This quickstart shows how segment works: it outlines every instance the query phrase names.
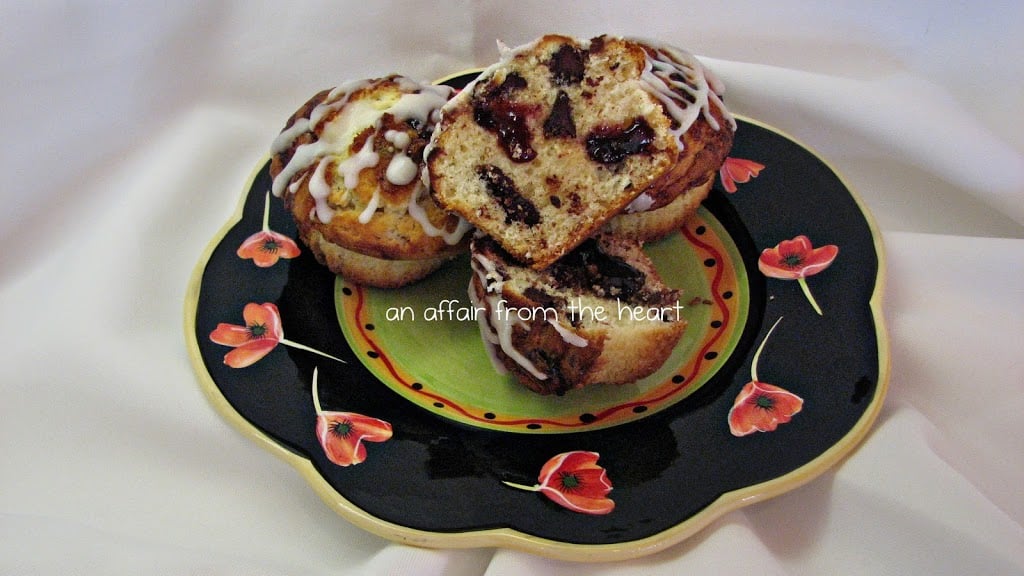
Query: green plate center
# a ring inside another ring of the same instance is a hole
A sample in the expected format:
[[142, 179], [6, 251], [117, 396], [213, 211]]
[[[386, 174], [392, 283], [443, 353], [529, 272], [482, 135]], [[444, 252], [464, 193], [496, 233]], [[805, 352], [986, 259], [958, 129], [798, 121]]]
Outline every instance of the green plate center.
[[480, 336], [479, 325], [467, 292], [471, 274], [467, 255], [460, 258], [427, 279], [396, 291], [368, 288], [338, 278], [335, 285], [336, 313], [345, 338], [366, 367], [385, 385], [418, 406], [443, 417], [476, 427], [522, 433], [563, 433], [604, 428], [635, 420], [668, 408], [693, 393], [713, 376], [734, 350], [747, 319], [749, 303], [747, 278], [738, 249], [725, 229], [712, 214], [702, 207], [680, 232], [644, 247], [668, 286], [681, 289], [687, 329], [668, 360], [651, 376], [630, 384], [592, 386], [558, 395], [541, 396], [518, 384], [513, 377], [497, 373]]

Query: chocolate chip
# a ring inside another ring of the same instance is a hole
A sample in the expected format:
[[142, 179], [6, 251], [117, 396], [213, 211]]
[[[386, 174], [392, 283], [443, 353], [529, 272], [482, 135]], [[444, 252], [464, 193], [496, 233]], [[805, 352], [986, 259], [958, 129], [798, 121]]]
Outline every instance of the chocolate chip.
[[634, 299], [642, 290], [646, 281], [646, 275], [620, 258], [607, 254], [592, 237], [553, 264], [549, 269], [556, 283], [562, 287], [592, 290], [600, 296], [620, 298], [627, 301]]
[[546, 136], [551, 138], [559, 137], [576, 138], [576, 128], [574, 124], [570, 99], [565, 91], [560, 90], [557, 95], [549, 116], [544, 124], [544, 132]]
[[545, 309], [556, 310], [565, 306], [565, 299], [548, 293], [539, 288], [533, 286], [529, 286], [522, 292], [524, 296], [540, 307]]
[[505, 223], [519, 222], [529, 226], [537, 225], [541, 221], [541, 216], [535, 205], [520, 193], [511, 179], [498, 167], [491, 165], [483, 165], [476, 168], [477, 174], [484, 183], [488, 192], [499, 204], [505, 212]]
[[489, 92], [487, 96], [489, 98], [497, 99], [510, 97], [514, 91], [528, 87], [527, 80], [517, 73], [513, 72], [507, 75], [501, 84]]
[[585, 52], [568, 44], [563, 44], [552, 56], [548, 63], [553, 83], [562, 86], [577, 84], [581, 82], [585, 74]]

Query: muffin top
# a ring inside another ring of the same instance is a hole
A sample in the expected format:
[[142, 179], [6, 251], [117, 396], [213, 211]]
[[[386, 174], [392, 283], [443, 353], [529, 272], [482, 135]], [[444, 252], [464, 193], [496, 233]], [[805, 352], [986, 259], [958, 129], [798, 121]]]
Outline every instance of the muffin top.
[[456, 249], [467, 226], [456, 217], [445, 214], [431, 201], [419, 176], [423, 162], [423, 152], [438, 118], [438, 112], [454, 91], [449, 87], [423, 83], [393, 74], [384, 78], [354, 81], [319, 93], [303, 105], [290, 119], [273, 144], [271, 161], [272, 193], [284, 199], [302, 231], [315, 227], [327, 241], [364, 254], [385, 259], [423, 259]]

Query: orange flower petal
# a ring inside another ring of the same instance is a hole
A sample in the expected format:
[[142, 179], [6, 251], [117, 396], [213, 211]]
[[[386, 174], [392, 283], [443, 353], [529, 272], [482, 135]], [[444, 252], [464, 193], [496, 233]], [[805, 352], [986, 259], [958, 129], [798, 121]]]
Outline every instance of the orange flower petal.
[[726, 161], [735, 172], [742, 172], [742, 181], [737, 175], [737, 181], [743, 183], [748, 182], [750, 178], [759, 176], [760, 171], [766, 166], [755, 161], [749, 159], [730, 157]]
[[826, 245], [819, 248], [813, 249], [810, 254], [805, 270], [805, 276], [810, 276], [816, 274], [830, 266], [838, 254], [838, 247], [834, 245]]
[[392, 426], [385, 421], [354, 413], [340, 412], [324, 412], [318, 415], [316, 426], [316, 435], [329, 460], [340, 466], [347, 466], [362, 463], [366, 457], [366, 449], [363, 442], [384, 442], [392, 437]]
[[266, 240], [266, 233], [261, 231], [251, 235], [244, 240], [235, 253], [242, 258], [253, 258], [261, 249]]
[[728, 167], [724, 165], [719, 169], [720, 180], [725, 191], [729, 193], [735, 193], [738, 189], [736, 185], [735, 180]]
[[279, 245], [279, 250], [282, 258], [293, 258], [298, 256], [301, 254], [301, 250], [295, 241], [284, 235], [271, 231], [270, 233], [277, 241]]
[[806, 254], [812, 250], [812, 245], [809, 239], [806, 235], [799, 235], [790, 240], [785, 240], [779, 243], [778, 248], [780, 252], [788, 253], [793, 252], [801, 254]]
[[220, 323], [215, 330], [211, 332], [210, 338], [214, 343], [234, 347], [240, 346], [252, 341], [253, 337], [251, 332], [247, 326], [243, 326], [224, 323]]
[[238, 347], [226, 354], [224, 358], [224, 363], [233, 368], [243, 368], [251, 365], [265, 356], [278, 345], [277, 340], [267, 338], [267, 339], [254, 340], [248, 343]]
[[393, 434], [392, 426], [388, 422], [375, 418], [354, 413], [347, 413], [348, 417], [357, 427], [362, 436], [362, 440], [373, 442], [383, 442], [389, 440]]
[[746, 384], [735, 400], [728, 417], [730, 431], [737, 436], [743, 436], [756, 432], [774, 431], [778, 425], [790, 422], [791, 417], [802, 410], [803, 400], [798, 396], [780, 387], [761, 382], [753, 381]]
[[574, 512], [597, 515], [607, 514], [614, 510], [615, 505], [614, 501], [609, 498], [592, 498], [562, 491], [550, 487], [542, 486], [539, 490], [552, 501]]
[[725, 190], [731, 194], [737, 191], [736, 183], [747, 183], [753, 177], [758, 176], [764, 165], [747, 159], [727, 157], [720, 168], [719, 172], [721, 181]]

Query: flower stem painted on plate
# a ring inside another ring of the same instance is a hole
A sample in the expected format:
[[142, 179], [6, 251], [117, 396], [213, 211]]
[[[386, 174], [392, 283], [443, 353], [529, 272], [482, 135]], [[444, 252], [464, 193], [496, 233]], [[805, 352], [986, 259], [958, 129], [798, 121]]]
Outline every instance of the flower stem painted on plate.
[[776, 430], [779, 425], [790, 422], [793, 416], [803, 408], [802, 398], [778, 386], [763, 382], [759, 379], [757, 367], [762, 353], [769, 338], [781, 321], [781, 316], [769, 330], [755, 352], [751, 365], [751, 381], [746, 384], [737, 396], [728, 415], [728, 422], [731, 433], [735, 436], [744, 436], [757, 432], [768, 432]]
[[265, 197], [265, 202], [263, 214], [261, 231], [265, 233], [270, 231], [269, 224], [270, 202], [270, 192], [268, 191]]
[[312, 382], [312, 398], [316, 415], [319, 417], [323, 412], [320, 402], [319, 398], [318, 383], [318, 367], [314, 367], [313, 377]]
[[314, 353], [319, 355], [342, 363], [346, 363], [346, 361], [305, 345], [283, 338], [281, 338], [280, 343], [293, 348]]
[[798, 278], [798, 282], [803, 292], [815, 311], [819, 316], [823, 315], [822, 310], [811, 292], [807, 282], [806, 276]]
[[502, 483], [510, 487], [522, 490], [536, 492], [540, 491], [540, 484], [531, 485], [521, 484], [508, 481], [502, 481]]
[[783, 317], [780, 316], [768, 331], [758, 347], [752, 360], [751, 369], [751, 379], [754, 381], [759, 381], [757, 373], [757, 366], [763, 350], [769, 338], [781, 321]]

